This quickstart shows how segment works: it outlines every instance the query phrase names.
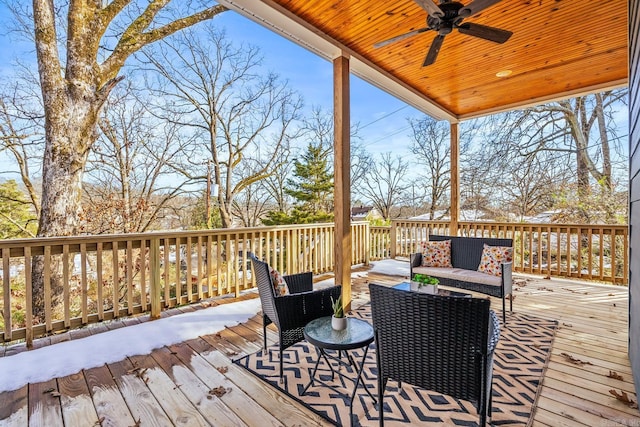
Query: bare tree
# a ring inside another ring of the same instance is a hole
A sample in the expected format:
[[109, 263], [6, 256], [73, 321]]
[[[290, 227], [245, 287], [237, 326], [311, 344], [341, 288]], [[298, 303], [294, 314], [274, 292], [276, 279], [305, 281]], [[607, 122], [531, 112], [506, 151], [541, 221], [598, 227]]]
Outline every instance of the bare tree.
[[92, 233], [115, 233], [142, 232], [154, 226], [158, 227], [157, 220], [159, 215], [172, 199], [184, 193], [183, 189], [187, 182], [174, 172], [167, 164], [181, 157], [186, 147], [193, 142], [179, 132], [178, 126], [171, 122], [159, 122], [146, 111], [145, 103], [132, 97], [130, 85], [121, 90], [117, 90], [103, 109], [99, 123], [100, 135], [88, 160], [87, 176], [91, 184], [85, 187], [86, 199], [83, 205], [83, 217], [84, 231]]
[[[612, 157], [616, 139], [614, 115], [620, 105], [626, 103], [627, 89], [621, 89], [557, 101], [509, 114], [509, 126], [502, 126], [502, 131], [496, 135], [496, 140], [509, 150], [514, 150], [522, 156], [529, 156], [541, 150], [564, 154], [572, 157], [575, 165], [574, 170], [580, 192], [588, 192], [591, 177], [606, 188], [612, 189]], [[495, 119], [502, 121], [501, 116]]]
[[[289, 151], [288, 146], [285, 146], [277, 155], [272, 165], [273, 173], [263, 179], [253, 182], [247, 186], [236, 196], [232, 205], [232, 213], [234, 220], [238, 222], [244, 227], [255, 227], [261, 225], [261, 219], [265, 216], [268, 211], [273, 209], [276, 204], [281, 203], [286, 203], [286, 196], [283, 185], [278, 184], [286, 179], [288, 166], [286, 161]], [[254, 171], [264, 168], [260, 163], [260, 158], [246, 164], [242, 171], [237, 171], [241, 175], [252, 175]]]
[[[273, 174], [278, 153], [299, 133], [294, 126], [302, 104], [299, 96], [291, 90], [274, 73], [264, 73], [260, 66], [261, 58], [257, 49], [249, 46], [236, 47], [210, 25], [199, 38], [190, 32], [177, 35], [146, 52], [145, 61], [161, 78], [150, 86], [158, 98], [167, 101], [155, 110], [158, 116], [178, 123], [192, 131], [203, 143], [194, 146], [188, 157], [191, 164], [172, 163], [177, 170], [191, 180], [203, 180], [207, 176], [198, 172], [204, 161], [209, 161], [212, 168], [212, 182], [219, 186], [217, 202], [223, 227], [231, 227], [233, 221], [232, 208], [235, 197], [249, 186]], [[166, 117], [167, 110], [174, 117]]]
[[[33, 0], [33, 37], [37, 59], [44, 114], [45, 144], [43, 164], [41, 208], [37, 236], [62, 236], [76, 234], [78, 230], [83, 179], [88, 155], [97, 138], [97, 124], [101, 109], [113, 89], [123, 78], [119, 74], [128, 58], [143, 47], [190, 26], [209, 19], [226, 10], [225, 6], [217, 5], [207, 6], [199, 10], [188, 10], [192, 2], [172, 2], [168, 0], [71, 2], [56, 6], [52, 0]], [[44, 316], [43, 257], [34, 259], [33, 275], [34, 315], [40, 318]], [[53, 304], [57, 305], [61, 287], [55, 279], [53, 285]], [[18, 20], [26, 22], [23, 15], [17, 15]]]
[[418, 166], [418, 170], [425, 170], [422, 174], [421, 185], [426, 194], [429, 217], [433, 221], [438, 207], [446, 205], [446, 197], [450, 189], [451, 178], [450, 165], [450, 130], [446, 122], [437, 122], [428, 116], [420, 120], [412, 119], [408, 120], [411, 126], [413, 142], [410, 149], [415, 156], [414, 160]]
[[[582, 222], [593, 216], [589, 213], [592, 193], [601, 194], [601, 190], [612, 194], [616, 158], [623, 159], [615, 130], [615, 113], [626, 101], [626, 90], [616, 90], [563, 100], [523, 110], [510, 112], [489, 117], [482, 122], [483, 131], [481, 147], [476, 153], [474, 166], [484, 170], [494, 189], [511, 198], [511, 203], [518, 205], [519, 215], [526, 211], [532, 212], [547, 205], [547, 201], [536, 207], [524, 208], [524, 199], [532, 196], [531, 191], [538, 192], [541, 199], [550, 200], [558, 188], [552, 183], [561, 183], [565, 186], [575, 181], [576, 204], [572, 217], [577, 220], [576, 212], [582, 211]], [[622, 160], [620, 167], [626, 169], [626, 161]], [[497, 179], [500, 174], [504, 179]]]
[[291, 169], [290, 165], [291, 159], [291, 148], [287, 146], [277, 152], [277, 156], [274, 160], [273, 167], [273, 173], [264, 179], [261, 183], [265, 192], [268, 194], [270, 201], [268, 204], [268, 210], [280, 212], [288, 212], [292, 205], [292, 198], [286, 193], [285, 189], [287, 181], [291, 176]]
[[531, 216], [551, 208], [554, 203], [554, 195], [569, 182], [569, 170], [566, 163], [554, 158], [552, 153], [540, 153], [532, 158], [512, 158], [510, 162], [505, 162], [504, 168], [493, 170], [485, 185], [492, 183], [499, 188], [498, 194], [502, 215], [501, 219], [505, 220], [509, 219], [504, 213], [515, 213], [521, 222], [527, 216]]
[[379, 159], [369, 169], [366, 177], [363, 181], [361, 189], [362, 194], [371, 201], [374, 207], [378, 210], [385, 220], [391, 219], [392, 211], [404, 197], [403, 193], [409, 187], [404, 180], [409, 166], [409, 164], [399, 156], [392, 158], [390, 152], [381, 155]]
[[40, 192], [37, 186], [38, 174], [41, 165], [44, 142], [44, 131], [41, 98], [37, 92], [37, 81], [28, 69], [19, 64], [18, 71], [12, 80], [2, 85], [4, 89], [0, 95], [0, 153], [7, 155], [9, 161], [17, 164], [17, 171], [6, 170], [0, 173], [5, 175], [12, 174], [17, 174], [27, 194], [28, 199], [37, 218], [40, 212]]
[[[178, 10], [169, 11], [170, 0], [153, 0], [145, 2], [118, 1], [102, 2], [70, 2], [66, 8], [56, 9], [50, 0], [33, 0], [33, 15], [35, 43], [44, 108], [46, 142], [43, 169], [42, 207], [38, 232], [39, 236], [69, 235], [77, 232], [81, 191], [87, 157], [97, 138], [97, 124], [100, 111], [112, 90], [123, 77], [118, 75], [128, 58], [143, 47], [190, 26], [209, 19], [227, 9], [220, 5], [211, 6], [172, 20], [166, 18]], [[56, 19], [60, 13], [66, 14], [65, 26], [60, 26]], [[100, 43], [106, 37], [106, 44]], [[59, 49], [61, 43], [65, 48]]]

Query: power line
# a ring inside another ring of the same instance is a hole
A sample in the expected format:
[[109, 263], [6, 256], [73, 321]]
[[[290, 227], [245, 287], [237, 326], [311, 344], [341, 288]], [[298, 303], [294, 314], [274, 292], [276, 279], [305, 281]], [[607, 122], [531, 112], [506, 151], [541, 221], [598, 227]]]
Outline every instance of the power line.
[[379, 118], [375, 120], [360, 127], [360, 129], [366, 128], [367, 127], [394, 114], [408, 107], [408, 105], [406, 105], [394, 111], [382, 116]]
[[392, 132], [385, 135], [373, 141], [363, 145], [366, 147], [375, 144], [384, 140], [389, 137], [396, 135], [407, 130], [411, 128], [410, 124], [409, 126], [404, 127]]

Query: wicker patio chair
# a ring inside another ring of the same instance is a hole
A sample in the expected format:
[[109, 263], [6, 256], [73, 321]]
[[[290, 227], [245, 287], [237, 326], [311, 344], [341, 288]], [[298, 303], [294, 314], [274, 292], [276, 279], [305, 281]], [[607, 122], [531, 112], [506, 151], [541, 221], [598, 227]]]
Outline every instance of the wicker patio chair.
[[333, 313], [331, 299], [337, 300], [341, 293], [341, 286], [335, 286], [325, 289], [313, 290], [312, 272], [308, 272], [284, 276], [290, 293], [286, 295], [276, 296], [269, 269], [269, 265], [254, 257], [251, 260], [261, 301], [263, 314], [263, 331], [265, 352], [267, 348], [267, 338], [266, 329], [269, 324], [274, 323], [278, 330], [279, 337], [280, 377], [283, 378], [283, 351], [289, 347], [304, 339], [303, 332], [304, 326], [310, 321], [323, 316], [329, 316]]
[[388, 379], [399, 381], [399, 387], [404, 382], [429, 390], [472, 402], [476, 406], [481, 426], [486, 425], [487, 418], [491, 413], [491, 397], [493, 362], [493, 354], [499, 338], [499, 322], [494, 312], [490, 310], [489, 298], [451, 297], [404, 291], [370, 283], [371, 311], [375, 333], [380, 413], [380, 426], [384, 426], [383, 411], [383, 396]]

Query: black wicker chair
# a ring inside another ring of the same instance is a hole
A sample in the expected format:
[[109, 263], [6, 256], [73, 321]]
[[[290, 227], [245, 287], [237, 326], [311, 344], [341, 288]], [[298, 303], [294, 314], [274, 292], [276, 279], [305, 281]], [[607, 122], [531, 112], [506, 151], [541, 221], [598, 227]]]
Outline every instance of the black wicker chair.
[[372, 320], [375, 332], [380, 413], [380, 426], [384, 426], [383, 411], [383, 396], [387, 381], [391, 379], [420, 387], [472, 402], [476, 407], [480, 420], [480, 426], [484, 426], [491, 413], [491, 398], [493, 354], [499, 338], [499, 322], [494, 312], [490, 310], [489, 298], [454, 297], [433, 295], [395, 289], [370, 283]]
[[266, 329], [269, 324], [274, 323], [278, 330], [279, 337], [280, 377], [283, 378], [283, 350], [304, 339], [303, 332], [304, 326], [309, 322], [317, 318], [333, 314], [331, 299], [337, 300], [341, 293], [342, 286], [335, 286], [330, 288], [313, 291], [312, 272], [283, 276], [291, 293], [281, 296], [276, 296], [274, 290], [268, 264], [252, 257], [251, 261], [261, 300], [263, 316], [264, 347], [267, 351], [267, 338]]

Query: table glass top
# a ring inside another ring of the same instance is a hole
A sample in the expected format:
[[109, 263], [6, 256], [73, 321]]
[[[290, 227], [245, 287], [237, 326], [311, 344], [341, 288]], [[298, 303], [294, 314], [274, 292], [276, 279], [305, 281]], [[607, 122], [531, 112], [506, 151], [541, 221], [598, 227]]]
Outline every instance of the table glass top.
[[[438, 295], [443, 296], [469, 297], [472, 295], [463, 292], [459, 292], [438, 288]], [[410, 283], [408, 282], [402, 282], [398, 284], [393, 286], [393, 288], [408, 291], [410, 291]]]
[[307, 339], [330, 346], [334, 345], [339, 346], [359, 346], [364, 345], [373, 341], [374, 334], [373, 327], [367, 322], [363, 320], [350, 317], [347, 318], [347, 327], [343, 330], [334, 330], [331, 325], [331, 315], [313, 320], [306, 325], [304, 331]]

